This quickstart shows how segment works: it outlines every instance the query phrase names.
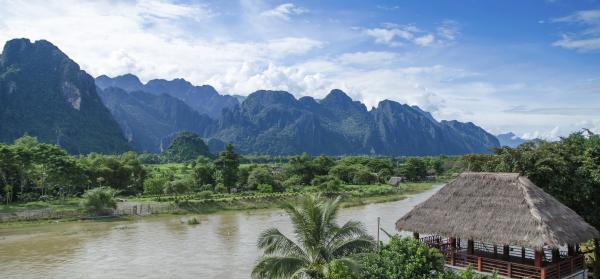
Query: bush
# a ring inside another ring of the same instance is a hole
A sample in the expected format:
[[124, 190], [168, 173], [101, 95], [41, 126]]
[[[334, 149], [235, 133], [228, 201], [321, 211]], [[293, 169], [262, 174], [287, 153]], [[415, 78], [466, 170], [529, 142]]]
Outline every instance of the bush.
[[293, 188], [291, 187], [299, 186], [303, 185], [303, 179], [302, 177], [297, 175], [294, 175], [292, 176], [283, 182], [283, 187], [286, 189]]
[[437, 249], [429, 248], [423, 243], [411, 238], [402, 238], [398, 236], [392, 236], [388, 244], [383, 245], [378, 252], [368, 254], [362, 258], [363, 269], [361, 278], [393, 279], [418, 279], [435, 278], [444, 275], [444, 257]]
[[247, 182], [248, 188], [250, 190], [255, 190], [261, 184], [263, 184], [274, 185], [275, 183], [273, 176], [271, 173], [267, 168], [263, 167], [257, 167], [252, 170], [249, 174]]
[[213, 196], [213, 192], [211, 191], [202, 191], [197, 194], [197, 197], [200, 199], [209, 199]]
[[167, 181], [166, 177], [162, 176], [155, 176], [145, 180], [143, 185], [144, 189], [144, 193], [148, 195], [153, 195], [158, 196], [162, 194], [164, 188]]
[[257, 190], [261, 193], [272, 193], [273, 191], [273, 187], [271, 185], [267, 184], [260, 184], [257, 186]]
[[320, 191], [329, 192], [336, 192], [340, 191], [341, 187], [342, 181], [335, 177], [329, 176], [327, 176], [323, 182], [319, 185], [319, 189]]
[[114, 209], [118, 206], [114, 197], [116, 193], [114, 189], [107, 187], [99, 187], [87, 191], [83, 194], [82, 199], [83, 197], [82, 205], [88, 213], [99, 215], [108, 215], [112, 212], [110, 209]]
[[219, 183], [215, 186], [215, 192], [220, 193], [227, 193], [228, 191], [228, 189], [223, 185], [225, 184]]

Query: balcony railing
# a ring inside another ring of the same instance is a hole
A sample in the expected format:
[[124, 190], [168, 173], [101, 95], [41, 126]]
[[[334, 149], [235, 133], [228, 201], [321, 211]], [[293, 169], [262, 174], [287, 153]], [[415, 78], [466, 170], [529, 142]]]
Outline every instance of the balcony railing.
[[448, 240], [438, 236], [428, 236], [420, 239], [431, 247], [437, 248], [445, 255], [446, 264], [453, 267], [466, 268], [470, 266], [479, 272], [491, 273], [496, 272], [500, 275], [509, 278], [553, 279], [559, 279], [571, 274], [576, 273], [585, 269], [584, 259], [583, 255], [577, 255], [570, 257], [562, 258], [558, 261], [548, 262], [544, 262], [543, 267], [537, 267], [530, 264], [528, 260], [510, 255], [508, 258], [500, 259], [497, 257], [502, 257], [502, 253], [490, 253], [485, 250], [475, 249], [474, 254], [469, 254], [466, 249], [453, 248]]

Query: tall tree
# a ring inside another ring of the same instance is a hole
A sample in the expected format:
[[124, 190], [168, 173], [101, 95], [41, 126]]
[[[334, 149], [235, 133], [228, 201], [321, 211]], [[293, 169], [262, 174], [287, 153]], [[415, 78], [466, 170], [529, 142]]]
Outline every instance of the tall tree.
[[239, 166], [240, 162], [240, 156], [236, 153], [232, 144], [227, 144], [224, 151], [220, 152], [218, 158], [215, 162], [215, 165], [220, 174], [220, 178], [222, 183], [227, 188], [228, 192], [231, 192], [231, 188], [235, 187], [237, 179]]

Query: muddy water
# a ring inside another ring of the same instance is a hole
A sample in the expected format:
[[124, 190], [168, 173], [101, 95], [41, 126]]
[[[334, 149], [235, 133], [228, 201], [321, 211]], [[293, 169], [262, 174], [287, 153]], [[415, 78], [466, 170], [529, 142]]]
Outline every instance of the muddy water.
[[[52, 224], [0, 229], [0, 278], [248, 278], [252, 267], [260, 253], [256, 246], [257, 236], [267, 228], [275, 226], [288, 235], [292, 229], [287, 216], [280, 210], [255, 210], [246, 212], [228, 212], [196, 216], [200, 221], [199, 225], [187, 225], [186, 220], [192, 216], [167, 216], [142, 218], [130, 221], [94, 222]], [[432, 195], [440, 187], [436, 185], [433, 189], [399, 201], [341, 209], [339, 223], [352, 219], [362, 221], [372, 235], [376, 234], [377, 217], [381, 217], [381, 227], [394, 233], [393, 225], [396, 220], [414, 206]]]

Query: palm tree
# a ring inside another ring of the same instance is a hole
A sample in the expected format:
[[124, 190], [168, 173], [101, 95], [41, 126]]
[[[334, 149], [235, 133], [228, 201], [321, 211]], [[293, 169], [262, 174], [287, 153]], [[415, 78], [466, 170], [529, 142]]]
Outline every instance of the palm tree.
[[259, 237], [258, 246], [264, 253], [263, 257], [259, 259], [252, 272], [252, 278], [266, 278], [270, 279], [287, 278], [325, 278], [330, 262], [339, 261], [352, 270], [356, 270], [358, 265], [353, 259], [349, 258], [350, 255], [373, 249], [375, 244], [371, 236], [367, 235], [361, 222], [349, 221], [340, 227], [336, 223], [336, 217], [340, 204], [341, 197], [333, 199], [324, 199], [319, 195], [311, 195], [305, 197], [300, 207], [295, 207], [290, 204], [285, 205], [284, 209], [290, 217], [294, 228], [295, 241], [291, 240], [274, 227], [263, 232]]

